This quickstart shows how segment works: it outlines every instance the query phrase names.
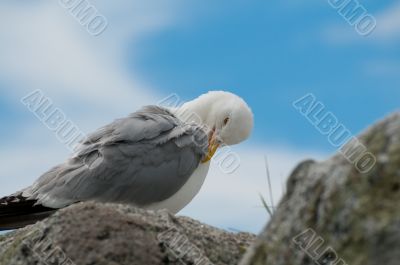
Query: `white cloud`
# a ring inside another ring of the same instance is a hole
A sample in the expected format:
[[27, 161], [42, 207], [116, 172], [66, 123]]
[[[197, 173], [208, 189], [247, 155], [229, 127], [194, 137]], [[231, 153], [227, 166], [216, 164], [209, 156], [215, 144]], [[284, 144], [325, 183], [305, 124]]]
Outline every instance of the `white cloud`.
[[0, 179], [3, 183], [0, 188], [0, 194], [11, 193], [28, 185], [42, 173], [65, 159], [68, 154], [68, 149], [56, 140], [56, 136], [20, 103], [20, 98], [36, 89], [40, 89], [53, 101], [55, 106], [61, 108], [69, 118], [85, 132], [89, 132], [114, 119], [127, 114], [148, 103], [154, 103], [161, 98], [155, 89], [149, 88], [135, 73], [127, 72], [125, 57], [129, 44], [134, 44], [146, 35], [172, 25], [179, 9], [179, 0], [165, 1], [159, 0], [150, 2], [138, 1], [121, 1], [117, 4], [109, 1], [90, 1], [109, 21], [109, 27], [101, 36], [93, 37], [56, 1], [38, 1], [34, 3], [29, 1], [1, 1], [0, 6], [0, 16], [2, 20], [0, 27], [0, 83], [10, 104], [21, 108], [21, 112], [31, 121], [16, 125], [12, 141], [1, 139], [0, 158], [2, 162], [0, 169]]
[[344, 44], [356, 42], [360, 41], [386, 45], [389, 44], [393, 44], [398, 45], [398, 41], [400, 40], [400, 3], [395, 3], [383, 10], [377, 13], [371, 13], [375, 18], [377, 22], [377, 25], [375, 29], [370, 35], [366, 36], [359, 36], [353, 27], [345, 23], [338, 24], [332, 25], [327, 28], [322, 32], [324, 39], [334, 44]]
[[[173, 16], [172, 8], [177, 5], [171, 4], [169, 8], [161, 9], [166, 3], [153, 12], [150, 8], [162, 1], [150, 4], [144, 4], [139, 1], [123, 1], [120, 6], [110, 2], [100, 1], [92, 3], [109, 19], [109, 27], [100, 37], [92, 37], [69, 13], [55, 1], [40, 1], [35, 5], [25, 2], [9, 2], [1, 3], [0, 14], [2, 21], [0, 25], [0, 80], [13, 88], [7, 90], [13, 100], [17, 100], [24, 95], [35, 89], [41, 89], [54, 100], [63, 105], [88, 104], [97, 110], [107, 108], [107, 112], [125, 113], [135, 109], [142, 104], [149, 103], [159, 98], [155, 89], [150, 88], [131, 72], [127, 73], [125, 57], [127, 44], [136, 44], [134, 40], [138, 40], [146, 33], [152, 32], [168, 25]], [[123, 19], [130, 15], [131, 19]]]
[[395, 3], [394, 5], [388, 8], [379, 14], [377, 16], [377, 28], [376, 32], [373, 37], [385, 41], [398, 40], [400, 37], [400, 3]]
[[91, 1], [101, 13], [107, 17], [109, 26], [101, 36], [93, 37], [75, 19], [70, 13], [55, 1], [38, 1], [34, 3], [29, 1], [1, 1], [0, 6], [0, 16], [2, 20], [0, 27], [0, 89], [4, 90], [3, 94], [13, 107], [20, 108], [20, 112], [31, 119], [29, 124], [19, 124], [20, 130], [29, 131], [39, 123], [20, 102], [20, 98], [39, 88], [54, 102], [54, 106], [62, 109], [68, 117], [84, 131], [88, 132], [112, 120], [132, 112], [145, 104], [154, 103], [165, 96], [159, 96], [156, 88], [149, 87], [131, 68], [128, 73], [126, 58], [127, 49], [134, 50], [134, 45], [146, 35], [172, 25], [179, 10], [179, 0], [167, 1], [157, 0], [150, 3], [141, 1], [119, 1], [119, 5], [109, 1]]

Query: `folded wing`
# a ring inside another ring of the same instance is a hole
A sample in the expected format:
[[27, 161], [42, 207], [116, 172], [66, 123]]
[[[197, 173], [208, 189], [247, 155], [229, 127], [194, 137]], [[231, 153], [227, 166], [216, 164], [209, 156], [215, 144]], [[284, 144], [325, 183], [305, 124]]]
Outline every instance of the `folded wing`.
[[200, 126], [193, 124], [185, 124], [166, 109], [154, 106], [147, 106], [141, 110], [99, 129], [90, 135], [81, 144], [76, 154], [64, 163], [53, 168], [44, 174], [30, 187], [17, 194], [18, 199], [13, 204], [9, 198], [7, 205], [4, 197], [0, 206], [0, 230], [7, 222], [8, 227], [19, 227], [48, 216], [56, 209], [64, 207], [77, 202], [93, 200], [103, 202], [127, 203], [141, 206], [165, 200], [174, 194], [184, 185], [206, 154], [208, 142], [207, 134]]

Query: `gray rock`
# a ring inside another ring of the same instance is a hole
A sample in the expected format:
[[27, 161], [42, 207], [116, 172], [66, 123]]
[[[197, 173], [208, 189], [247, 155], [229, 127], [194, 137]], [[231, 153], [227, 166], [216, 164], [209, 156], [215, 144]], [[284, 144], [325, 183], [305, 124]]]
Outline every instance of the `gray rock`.
[[[282, 200], [276, 212], [267, 226], [250, 249], [240, 264], [245, 265], [309, 265], [313, 264], [358, 265], [400, 265], [400, 112], [380, 122], [365, 132], [358, 140], [368, 149], [361, 152], [356, 152], [352, 155], [346, 147], [347, 152], [340, 153], [326, 161], [318, 163], [313, 161], [307, 161], [299, 165], [289, 178], [287, 185], [287, 193]], [[367, 160], [362, 160], [357, 163], [355, 157], [371, 152], [376, 159], [376, 164], [369, 170], [361, 164]]]
[[63, 209], [44, 221], [10, 233], [0, 237], [0, 265], [31, 265], [35, 264], [80, 265], [126, 265], [191, 264], [203, 265], [216, 264], [237, 264], [251, 242], [256, 238], [252, 235], [245, 233], [231, 233], [205, 225], [186, 217], [173, 217], [165, 211], [154, 212], [141, 210], [127, 206], [122, 205], [87, 203], [82, 203]]

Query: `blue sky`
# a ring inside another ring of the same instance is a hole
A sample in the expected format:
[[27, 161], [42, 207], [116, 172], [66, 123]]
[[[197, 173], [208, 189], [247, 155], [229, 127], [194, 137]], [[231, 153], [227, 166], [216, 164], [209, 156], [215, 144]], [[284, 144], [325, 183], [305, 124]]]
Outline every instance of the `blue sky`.
[[[400, 62], [400, 52], [397, 41], [383, 45], [378, 45], [367, 38], [359, 36], [327, 3], [311, 1], [315, 3], [295, 4], [259, 1], [238, 1], [242, 4], [231, 5], [226, 1], [212, 5], [212, 12], [193, 13], [192, 24], [172, 28], [144, 39], [135, 53], [140, 55], [129, 61], [129, 65], [134, 65], [150, 82], [166, 91], [176, 91], [189, 98], [195, 93], [213, 89], [228, 89], [241, 95], [249, 102], [256, 114], [256, 141], [276, 142], [286, 142], [292, 145], [330, 150], [329, 145], [292, 110], [291, 101], [311, 91], [319, 98], [351, 129], [358, 132], [374, 121], [397, 108], [398, 104], [400, 78], [397, 72], [371, 74], [368, 68], [381, 61]], [[337, 24], [354, 35], [355, 41], [338, 45], [323, 38], [324, 29]], [[366, 7], [372, 12], [378, 12], [391, 4], [389, 0], [384, 4], [366, 3]], [[199, 9], [209, 9], [208, 3], [204, 3]]]
[[89, 132], [146, 104], [153, 104], [174, 92], [186, 101], [210, 90], [229, 90], [243, 97], [254, 111], [256, 122], [254, 134], [250, 140], [234, 149], [242, 158], [241, 168], [234, 174], [226, 176], [214, 165], [202, 191], [182, 213], [220, 227], [256, 232], [262, 228], [268, 218], [258, 199], [258, 192], [266, 193], [264, 155], [268, 156], [273, 179], [275, 201], [281, 196], [284, 180], [298, 162], [307, 158], [324, 159], [335, 151], [325, 138], [292, 107], [292, 102], [308, 93], [312, 93], [352, 131], [358, 133], [377, 120], [398, 109], [398, 101], [400, 94], [400, 5], [395, 1], [364, 1], [360, 2], [377, 20], [377, 29], [367, 37], [362, 37], [325, 1], [311, 0], [302, 4], [295, 1], [201, 1], [160, 0], [148, 2], [140, 1], [89, 1], [108, 19], [109, 25], [103, 34], [94, 38], [75, 19], [69, 12], [57, 3], [42, 0], [34, 3], [26, 1], [3, 1], [0, 6], [0, 120], [2, 125], [0, 157], [2, 164], [0, 171], [0, 195], [6, 195], [27, 186], [42, 173], [68, 156], [68, 151], [42, 123], [19, 102], [21, 98], [35, 89], [40, 89], [84, 131]]

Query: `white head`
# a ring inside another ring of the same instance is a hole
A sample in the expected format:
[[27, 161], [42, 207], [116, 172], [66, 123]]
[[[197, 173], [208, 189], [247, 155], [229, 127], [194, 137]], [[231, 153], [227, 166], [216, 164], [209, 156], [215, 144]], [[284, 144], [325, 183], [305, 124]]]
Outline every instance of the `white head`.
[[202, 95], [196, 99], [186, 103], [179, 108], [177, 112], [178, 117], [182, 117], [186, 121], [200, 122], [210, 130], [210, 142], [216, 142], [218, 146], [222, 144], [229, 145], [237, 144], [247, 139], [250, 135], [252, 131], [254, 123], [253, 113], [244, 100], [233, 93], [221, 91], [212, 91]]

